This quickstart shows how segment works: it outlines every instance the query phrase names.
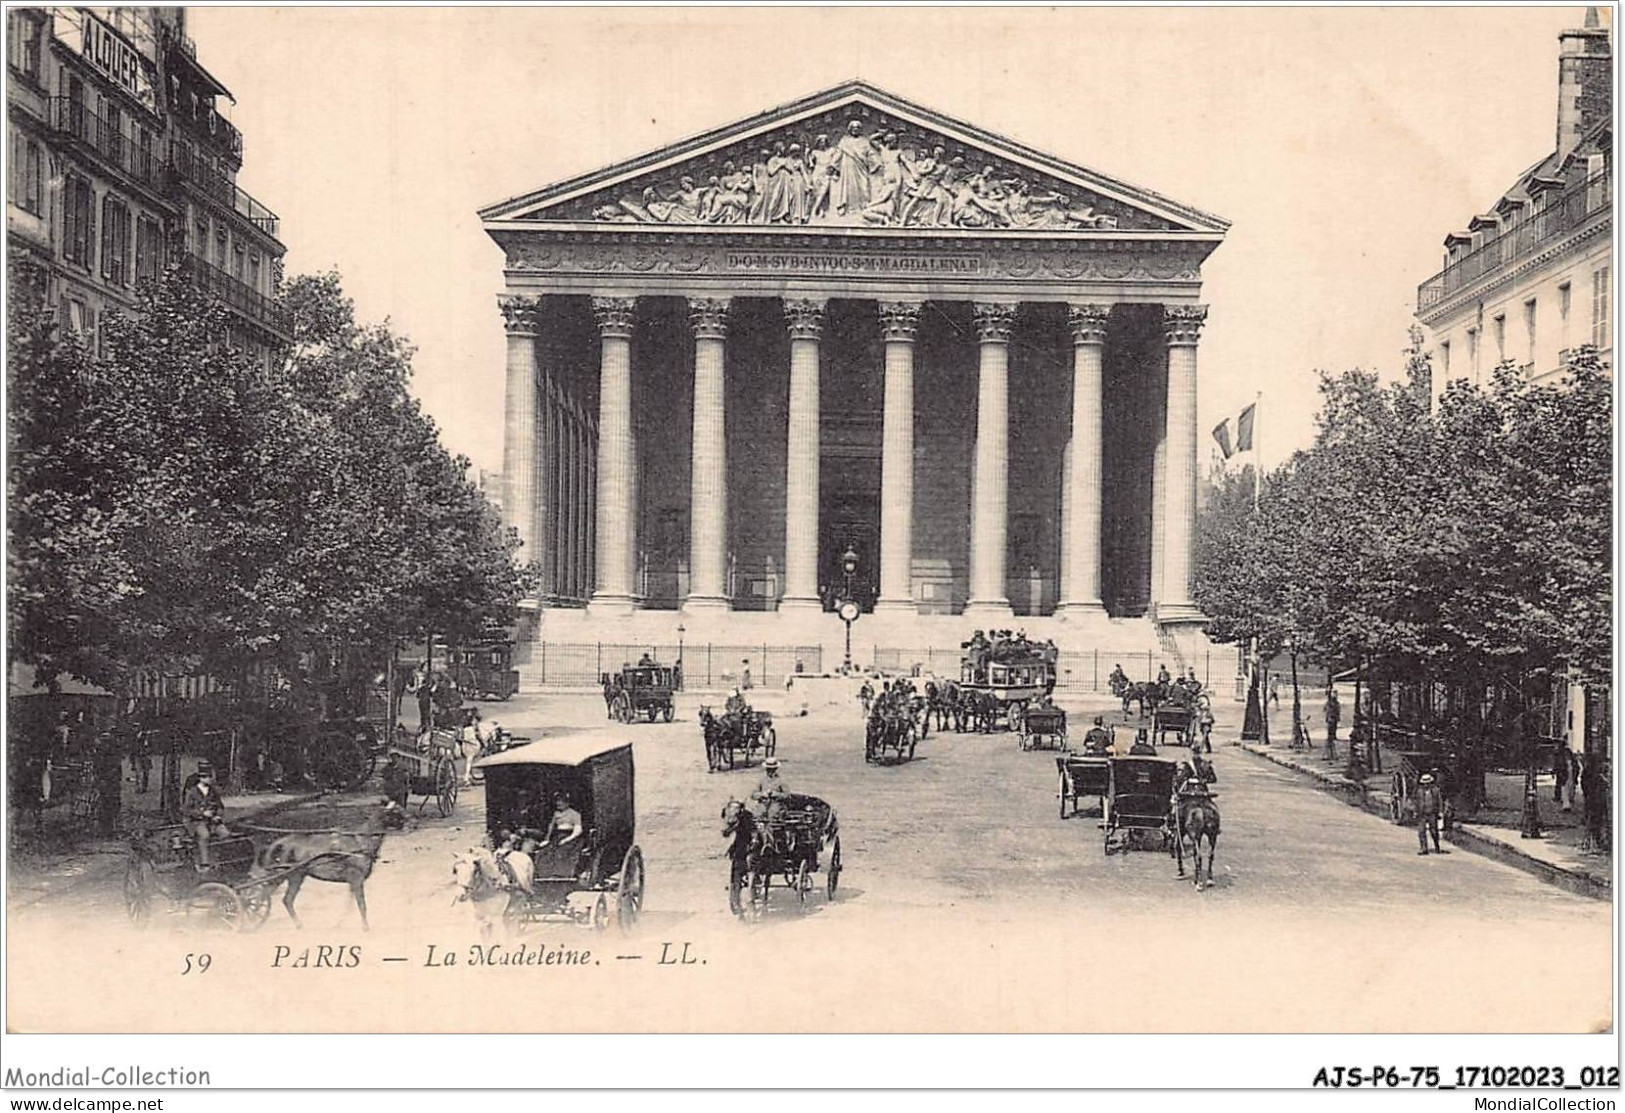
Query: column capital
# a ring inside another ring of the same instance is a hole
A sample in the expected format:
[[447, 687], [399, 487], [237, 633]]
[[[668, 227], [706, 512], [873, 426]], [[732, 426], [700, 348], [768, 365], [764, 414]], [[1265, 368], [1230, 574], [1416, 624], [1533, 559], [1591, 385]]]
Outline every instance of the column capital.
[[1168, 346], [1196, 346], [1208, 311], [1207, 305], [1164, 305], [1164, 330]]
[[1111, 305], [1102, 303], [1068, 303], [1068, 321], [1075, 345], [1093, 344], [1098, 345], [1104, 344]]
[[689, 301], [689, 315], [691, 327], [696, 339], [725, 339], [727, 333], [730, 298], [696, 298]]
[[973, 306], [973, 317], [977, 331], [979, 342], [984, 343], [1007, 343], [1010, 339], [1016, 318], [1017, 308], [1015, 304], [1001, 303], [975, 302]]
[[502, 295], [497, 298], [499, 310], [503, 317], [506, 332], [510, 334], [527, 334], [534, 335], [537, 330], [537, 316], [540, 306], [540, 299], [534, 296], [516, 295]]
[[823, 299], [786, 299], [783, 304], [789, 335], [792, 340], [820, 340], [822, 332], [826, 303]]
[[626, 339], [631, 337], [634, 322], [635, 299], [622, 297], [592, 297], [592, 308], [601, 336]]
[[915, 301], [879, 301], [878, 307], [882, 336], [885, 341], [913, 342], [917, 333], [918, 318], [924, 303]]

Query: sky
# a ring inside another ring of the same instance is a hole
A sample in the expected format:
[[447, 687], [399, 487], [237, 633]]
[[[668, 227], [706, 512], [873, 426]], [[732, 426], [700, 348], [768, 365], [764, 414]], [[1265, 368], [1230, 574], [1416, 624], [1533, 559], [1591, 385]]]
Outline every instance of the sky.
[[388, 320], [416, 345], [414, 389], [451, 447], [491, 471], [501, 468], [505, 340], [494, 297], [502, 290], [502, 253], [481, 229], [476, 209], [642, 153], [857, 77], [964, 121], [1226, 218], [1233, 227], [1202, 269], [1209, 315], [1199, 351], [1199, 420], [1204, 433], [1263, 393], [1259, 422], [1263, 463], [1273, 465], [1312, 437], [1317, 371], [1363, 367], [1397, 375], [1418, 285], [1441, 267], [1443, 236], [1489, 208], [1518, 175], [1554, 147], [1558, 32], [1583, 22], [1581, 6], [1475, 8], [618, 8], [191, 8], [187, 16], [200, 59], [236, 96], [227, 111], [246, 137], [240, 185], [281, 216], [289, 275], [337, 268], [362, 320]]

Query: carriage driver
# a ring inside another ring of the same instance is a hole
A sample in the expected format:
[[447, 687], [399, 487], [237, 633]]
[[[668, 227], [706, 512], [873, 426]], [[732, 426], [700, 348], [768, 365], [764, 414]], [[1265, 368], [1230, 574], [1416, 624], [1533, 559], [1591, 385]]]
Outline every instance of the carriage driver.
[[1103, 727], [1103, 717], [1097, 716], [1094, 720], [1093, 726], [1086, 734], [1083, 741], [1083, 753], [1088, 756], [1103, 756], [1109, 753], [1111, 745], [1111, 734]]
[[187, 787], [183, 796], [182, 807], [183, 817], [195, 836], [197, 852], [196, 861], [200, 867], [210, 865], [209, 842], [213, 836], [227, 837], [230, 833], [224, 823], [224, 806], [222, 798], [214, 783], [214, 772], [210, 763], [199, 764], [195, 782]]

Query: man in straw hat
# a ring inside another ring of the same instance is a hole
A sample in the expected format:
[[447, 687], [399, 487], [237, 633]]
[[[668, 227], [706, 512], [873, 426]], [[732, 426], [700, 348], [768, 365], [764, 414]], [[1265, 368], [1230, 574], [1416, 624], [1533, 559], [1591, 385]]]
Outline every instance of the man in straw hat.
[[1431, 832], [1434, 853], [1440, 852], [1439, 820], [1443, 810], [1443, 802], [1434, 771], [1420, 776], [1416, 797], [1417, 825], [1420, 856], [1428, 854], [1428, 837]]

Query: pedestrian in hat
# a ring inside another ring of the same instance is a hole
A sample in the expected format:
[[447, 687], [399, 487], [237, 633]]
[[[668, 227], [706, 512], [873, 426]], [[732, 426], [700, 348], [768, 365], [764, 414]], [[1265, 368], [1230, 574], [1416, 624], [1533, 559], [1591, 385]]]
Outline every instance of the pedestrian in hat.
[[1420, 777], [1416, 795], [1417, 825], [1420, 855], [1428, 855], [1428, 837], [1431, 832], [1434, 853], [1440, 853], [1439, 821], [1443, 808], [1443, 801], [1434, 773], [1428, 772]]
[[1087, 756], [1104, 756], [1109, 752], [1112, 740], [1109, 732], [1104, 728], [1103, 717], [1098, 716], [1094, 719], [1092, 728], [1085, 734], [1083, 742], [1083, 753]]
[[182, 813], [196, 840], [198, 866], [211, 865], [209, 845], [212, 838], [229, 834], [224, 823], [225, 810], [222, 798], [214, 783], [214, 771], [210, 762], [199, 763], [194, 782], [186, 788], [182, 802]]

